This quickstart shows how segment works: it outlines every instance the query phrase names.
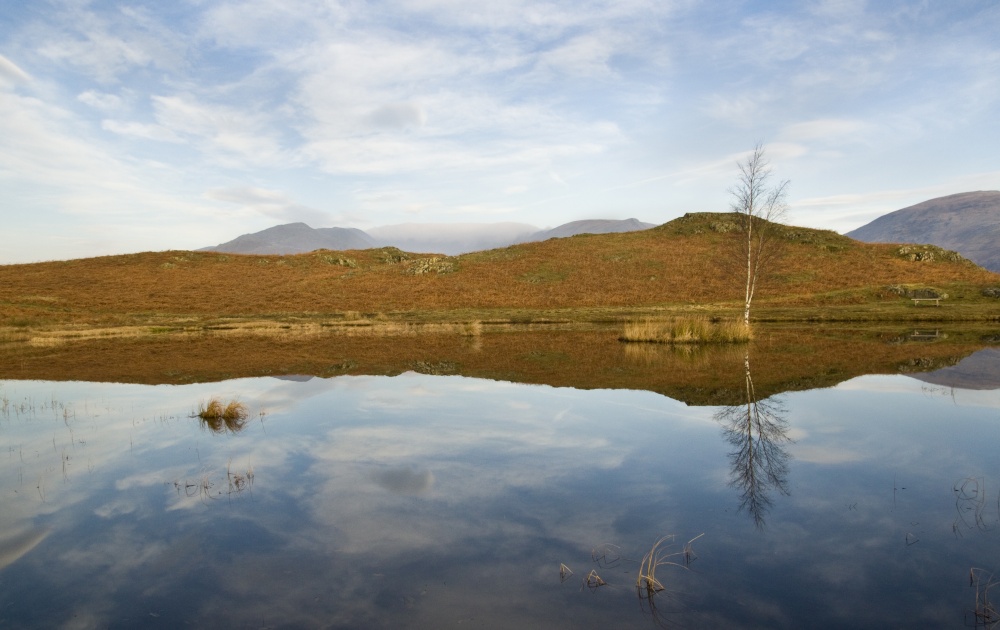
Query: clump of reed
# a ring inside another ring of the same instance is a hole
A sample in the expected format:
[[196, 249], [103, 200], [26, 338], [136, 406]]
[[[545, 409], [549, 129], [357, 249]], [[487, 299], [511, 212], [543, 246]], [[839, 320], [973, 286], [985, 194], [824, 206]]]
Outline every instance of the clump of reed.
[[243, 429], [249, 417], [249, 411], [247, 405], [236, 400], [232, 400], [225, 404], [217, 398], [212, 398], [206, 403], [200, 403], [198, 412], [194, 415], [199, 418], [204, 426], [217, 433], [227, 430], [234, 433]]
[[245, 472], [238, 471], [234, 472], [232, 469], [232, 463], [230, 459], [227, 468], [228, 494], [239, 493], [252, 487], [255, 476], [253, 466], [248, 466]]
[[622, 333], [618, 340], [625, 342], [635, 342], [677, 344], [722, 343], [739, 343], [751, 341], [752, 335], [751, 329], [740, 321], [726, 320], [714, 322], [706, 317], [679, 317], [666, 320], [660, 320], [649, 318], [625, 322]]
[[993, 628], [1000, 625], [1000, 612], [990, 597], [990, 591], [999, 583], [994, 580], [992, 573], [988, 574], [983, 569], [970, 568], [970, 587], [975, 587], [975, 607], [972, 612], [974, 617], [974, 628]]
[[[671, 565], [687, 568], [696, 557], [691, 544], [705, 534], [700, 534], [686, 543], [681, 552], [670, 552], [668, 547], [675, 537], [671, 535], [662, 537], [656, 541], [642, 559], [636, 581], [636, 588], [640, 599], [651, 599], [657, 593], [666, 589], [656, 575], [657, 569], [662, 566]], [[672, 560], [672, 558], [679, 558], [680, 562]]]

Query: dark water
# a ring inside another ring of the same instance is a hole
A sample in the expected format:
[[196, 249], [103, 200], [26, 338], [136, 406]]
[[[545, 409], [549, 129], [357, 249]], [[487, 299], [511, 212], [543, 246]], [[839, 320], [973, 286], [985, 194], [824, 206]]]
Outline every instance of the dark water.
[[[145, 386], [76, 382], [4, 381], [0, 387], [0, 627], [470, 628], [749, 627], [963, 627], [987, 611], [991, 574], [1000, 568], [1000, 389], [964, 389], [897, 376], [864, 376], [831, 388], [783, 394], [730, 407], [692, 407], [652, 392], [621, 390], [581, 390], [409, 373], [397, 377], [259, 378], [185, 386]], [[243, 428], [206, 427], [190, 414], [212, 396], [246, 402], [251, 415]], [[668, 536], [655, 576], [665, 589], [652, 596], [635, 588], [641, 560], [659, 538]]]

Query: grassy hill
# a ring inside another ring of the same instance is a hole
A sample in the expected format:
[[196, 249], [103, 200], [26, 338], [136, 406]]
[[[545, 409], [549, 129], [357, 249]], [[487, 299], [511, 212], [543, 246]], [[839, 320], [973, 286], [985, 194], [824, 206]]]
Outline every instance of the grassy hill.
[[[325, 250], [289, 256], [236, 255], [211, 252], [169, 251], [0, 267], [0, 326], [17, 328], [62, 326], [177, 325], [215, 321], [220, 318], [343, 321], [363, 318], [521, 321], [532, 318], [598, 320], [640, 313], [698, 311], [724, 315], [735, 313], [741, 290], [738, 270], [727, 267], [725, 252], [734, 235], [731, 215], [703, 213], [689, 215], [642, 232], [574, 236], [451, 257], [409, 253], [392, 248], [337, 252]], [[934, 317], [980, 319], [999, 315], [1000, 301], [982, 295], [984, 288], [1000, 286], [1000, 277], [938, 247], [864, 244], [828, 231], [782, 227], [784, 253], [760, 293], [756, 316], [781, 319]], [[906, 297], [920, 290], [948, 294], [943, 308], [915, 307]]]

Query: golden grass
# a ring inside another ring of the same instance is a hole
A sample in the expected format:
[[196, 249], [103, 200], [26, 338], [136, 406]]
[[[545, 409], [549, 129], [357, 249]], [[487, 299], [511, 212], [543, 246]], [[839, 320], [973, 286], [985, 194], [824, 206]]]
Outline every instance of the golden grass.
[[195, 415], [201, 420], [203, 425], [215, 433], [226, 431], [235, 433], [243, 429], [249, 416], [249, 409], [244, 403], [234, 400], [230, 401], [224, 405], [218, 398], [212, 398], [206, 403], [201, 403]]
[[628, 321], [624, 324], [622, 333], [619, 339], [626, 342], [638, 342], [676, 344], [720, 343], [743, 343], [752, 340], [752, 329], [741, 322], [728, 320], [713, 323], [706, 317], [685, 317], [666, 320], [659, 320], [648, 318], [636, 321]]

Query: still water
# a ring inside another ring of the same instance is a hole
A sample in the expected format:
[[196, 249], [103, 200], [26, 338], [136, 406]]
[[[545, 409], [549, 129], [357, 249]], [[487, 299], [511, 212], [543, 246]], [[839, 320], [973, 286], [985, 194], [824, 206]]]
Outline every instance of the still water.
[[[216, 383], [160, 386], [75, 382], [0, 380], [0, 627], [126, 628], [141, 627], [327, 628], [892, 627], [963, 627], [992, 613], [990, 585], [1000, 577], [1000, 391], [987, 384], [964, 390], [945, 376], [861, 376], [832, 387], [755, 399], [751, 373], [747, 402], [727, 407], [690, 406], [654, 392], [628, 390], [583, 390], [411, 372], [396, 376], [247, 378]], [[192, 414], [211, 397], [244, 402], [251, 413], [243, 426], [208, 426]], [[663, 591], [636, 590], [644, 555], [664, 536], [655, 577]], [[966, 360], [997, 362], [996, 351], [986, 349]]]

